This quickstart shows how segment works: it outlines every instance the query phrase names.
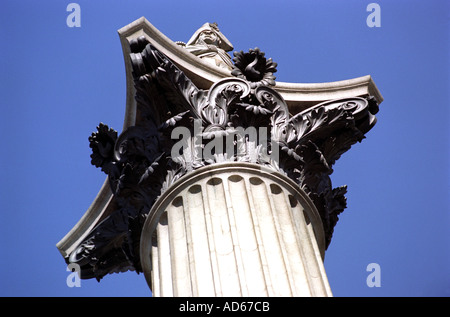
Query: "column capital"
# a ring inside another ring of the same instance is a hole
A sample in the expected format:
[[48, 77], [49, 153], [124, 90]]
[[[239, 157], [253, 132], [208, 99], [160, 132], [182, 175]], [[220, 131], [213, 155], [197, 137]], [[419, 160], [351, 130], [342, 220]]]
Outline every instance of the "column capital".
[[[90, 209], [69, 234], [57, 245], [68, 263], [80, 264], [82, 278], [101, 278], [109, 273], [131, 270], [142, 271], [139, 249], [141, 231], [150, 210], [160, 196], [181, 178], [192, 174], [201, 169], [222, 164], [254, 164], [285, 176], [306, 194], [317, 209], [323, 228], [324, 249], [328, 247], [339, 215], [346, 207], [346, 186], [333, 188], [330, 178], [334, 162], [354, 144], [361, 141], [366, 133], [375, 125], [378, 106], [382, 99], [370, 76], [333, 84], [287, 84], [275, 82], [276, 63], [265, 57], [263, 52], [256, 48], [245, 53], [241, 51], [234, 54], [234, 65], [231, 71], [212, 67], [157, 32], [144, 18], [119, 31], [124, 50], [127, 78], [127, 106], [124, 130], [120, 135], [106, 124], [100, 124], [89, 139], [92, 163], [107, 174], [107, 181]], [[342, 88], [343, 94], [336, 94]], [[332, 96], [339, 99], [327, 99]]]

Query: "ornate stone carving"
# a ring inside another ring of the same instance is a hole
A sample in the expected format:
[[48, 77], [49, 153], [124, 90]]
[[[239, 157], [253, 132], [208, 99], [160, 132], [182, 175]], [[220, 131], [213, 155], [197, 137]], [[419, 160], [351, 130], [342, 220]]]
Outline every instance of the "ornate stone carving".
[[234, 65], [231, 74], [239, 78], [249, 81], [252, 88], [259, 86], [275, 86], [275, 76], [272, 74], [276, 72], [277, 64], [273, 62], [271, 58], [267, 59], [265, 57], [265, 53], [260, 51], [258, 47], [254, 49], [250, 49], [246, 54], [242, 51], [238, 52], [234, 52], [234, 59], [233, 57]]
[[272, 88], [275, 84], [276, 64], [257, 49], [235, 54], [232, 77], [219, 80], [207, 90], [198, 89], [184, 73], [144, 38], [144, 36], [130, 42], [137, 108], [135, 125], [128, 128], [117, 137], [117, 133], [102, 123], [89, 139], [92, 150], [92, 163], [107, 174], [114, 197], [114, 208], [91, 232], [70, 255], [68, 261], [80, 264], [82, 278], [100, 278], [109, 273], [130, 270], [142, 271], [139, 256], [140, 235], [145, 218], [158, 197], [179, 178], [203, 166], [226, 162], [249, 162], [286, 175], [309, 195], [319, 212], [324, 227], [326, 246], [329, 245], [338, 216], [346, 208], [346, 187], [333, 188], [330, 179], [334, 162], [356, 142], [360, 142], [376, 122], [377, 102], [369, 96], [365, 98], [357, 97], [324, 102], [291, 117], [286, 103], [278, 92]]

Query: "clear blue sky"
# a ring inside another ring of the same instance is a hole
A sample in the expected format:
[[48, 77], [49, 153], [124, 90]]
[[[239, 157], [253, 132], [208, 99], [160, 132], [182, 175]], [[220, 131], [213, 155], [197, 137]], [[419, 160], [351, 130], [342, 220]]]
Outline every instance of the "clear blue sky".
[[[3, 0], [0, 5], [0, 65], [1, 119], [0, 130], [2, 135], [0, 197], [0, 296], [150, 296], [144, 277], [133, 272], [108, 275], [99, 283], [94, 280], [82, 280], [79, 289], [66, 286], [67, 273], [65, 264], [55, 245], [77, 222], [94, 199], [105, 179], [105, 175], [90, 164], [88, 137], [101, 121], [121, 132], [125, 110], [125, 83], [124, 62], [117, 30], [142, 16], [173, 40], [187, 41], [195, 30], [206, 22], [216, 22], [237, 50], [246, 50], [257, 46], [278, 64], [277, 80], [285, 82], [327, 82], [371, 75], [385, 100], [381, 105], [377, 124], [362, 143], [356, 145], [336, 163], [332, 177], [334, 187], [348, 184], [348, 207], [341, 216], [325, 258], [325, 266], [334, 296], [450, 296], [449, 135], [449, 54], [450, 2], [446, 0], [376, 1], [381, 7], [381, 28], [369, 28], [366, 24], [368, 1], [285, 1], [171, 1], [75, 1], [81, 6], [81, 28], [69, 28], [66, 24], [68, 0], [22, 1]], [[381, 270], [381, 288], [369, 288], [366, 284], [368, 263], [379, 263]]]

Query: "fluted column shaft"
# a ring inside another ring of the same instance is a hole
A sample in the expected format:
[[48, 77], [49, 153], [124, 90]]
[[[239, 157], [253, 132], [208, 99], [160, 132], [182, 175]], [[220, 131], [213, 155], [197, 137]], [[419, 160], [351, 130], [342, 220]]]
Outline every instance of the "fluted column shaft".
[[257, 164], [239, 163], [226, 163], [201, 168], [180, 179], [160, 197], [153, 207], [144, 226], [141, 238], [141, 260], [144, 273], [154, 296], [332, 296], [323, 265], [324, 245], [324, 234], [319, 214], [310, 199], [294, 182], [279, 173], [266, 170]]

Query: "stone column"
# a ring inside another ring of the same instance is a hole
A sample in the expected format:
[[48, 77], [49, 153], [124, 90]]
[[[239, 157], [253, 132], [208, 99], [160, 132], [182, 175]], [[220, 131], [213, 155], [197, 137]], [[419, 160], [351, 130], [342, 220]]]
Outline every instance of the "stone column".
[[255, 164], [234, 162], [214, 165], [201, 168], [184, 176], [171, 186], [155, 203], [144, 225], [141, 237], [140, 257], [144, 274], [154, 296], [332, 296], [323, 265], [325, 242], [322, 223], [316, 208], [308, 196], [293, 181], [281, 174]]

